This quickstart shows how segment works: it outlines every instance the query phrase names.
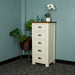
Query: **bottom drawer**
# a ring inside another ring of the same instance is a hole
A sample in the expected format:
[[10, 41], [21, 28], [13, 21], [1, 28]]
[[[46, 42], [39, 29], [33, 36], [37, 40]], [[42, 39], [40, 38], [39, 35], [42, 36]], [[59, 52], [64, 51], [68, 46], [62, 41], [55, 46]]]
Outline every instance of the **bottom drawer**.
[[46, 64], [47, 62], [47, 58], [42, 57], [40, 56], [36, 56], [34, 59], [35, 62], [38, 63]]

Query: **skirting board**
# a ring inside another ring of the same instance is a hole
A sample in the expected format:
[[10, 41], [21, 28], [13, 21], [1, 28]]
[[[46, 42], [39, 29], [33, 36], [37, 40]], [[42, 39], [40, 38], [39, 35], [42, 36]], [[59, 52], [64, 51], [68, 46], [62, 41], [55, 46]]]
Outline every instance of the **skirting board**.
[[1, 62], [0, 61], [0, 65], [6, 64], [14, 61], [20, 58], [20, 56], [19, 56], [5, 60]]
[[[71, 65], [75, 65], [75, 62], [69, 61], [58, 59], [56, 59], [55, 62], [58, 63], [66, 64]], [[21, 56], [18, 56], [13, 58], [0, 62], [0, 65], [6, 64], [14, 61], [21, 58], [19, 57]], [[22, 55], [22, 58], [28, 58], [28, 56], [26, 55]], [[32, 59], [32, 56], [29, 57]]]
[[71, 61], [64, 60], [58, 59], [56, 59], [56, 63], [63, 63], [64, 64], [75, 65], [75, 62]]

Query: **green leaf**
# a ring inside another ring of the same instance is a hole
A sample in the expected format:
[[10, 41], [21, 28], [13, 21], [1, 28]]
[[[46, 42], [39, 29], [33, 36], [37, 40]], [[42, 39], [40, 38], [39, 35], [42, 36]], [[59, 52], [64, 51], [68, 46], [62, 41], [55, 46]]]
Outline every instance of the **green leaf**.
[[19, 35], [18, 38], [18, 40], [20, 43], [26, 40], [26, 35]]
[[10, 36], [17, 37], [20, 33], [19, 34], [19, 29], [17, 28], [15, 29], [10, 32], [9, 33]]
[[32, 27], [32, 22], [35, 22], [35, 20], [31, 19], [25, 24], [26, 29], [25, 32], [26, 35], [27, 33], [27, 31], [31, 31]]
[[46, 12], [45, 17], [50, 17], [50, 15], [51, 14], [47, 13]]

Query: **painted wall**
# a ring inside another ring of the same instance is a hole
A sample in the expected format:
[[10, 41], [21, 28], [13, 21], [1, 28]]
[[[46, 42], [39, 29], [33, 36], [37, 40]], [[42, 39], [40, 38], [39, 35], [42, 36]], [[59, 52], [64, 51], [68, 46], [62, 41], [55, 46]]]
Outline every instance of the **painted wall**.
[[[15, 38], [10, 37], [9, 34], [10, 31], [17, 27], [21, 28], [23, 34], [24, 34], [24, 29], [25, 19], [26, 17], [26, 21], [32, 18], [35, 19], [36, 19], [37, 14], [38, 15], [42, 18], [42, 16], [45, 20], [45, 16], [44, 15], [47, 11], [46, 6], [48, 3], [52, 3], [55, 4], [55, 5], [57, 9], [56, 11], [51, 11], [51, 15], [52, 21], [56, 21], [57, 22], [56, 25], [56, 59], [60, 59], [64, 60], [75, 61], [75, 45], [74, 47], [75, 42], [74, 37], [75, 39], [74, 31], [75, 33], [75, 20], [74, 22], [75, 18], [75, 12], [74, 14], [75, 10], [75, 1], [73, 0], [68, 0], [68, 2], [64, 0], [60, 1], [62, 0], [27, 0], [27, 3], [26, 1], [27, 7], [25, 4], [25, 2], [26, 0], [0, 0], [0, 62], [5, 60], [8, 59], [18, 56], [20, 52], [18, 46], [18, 45]], [[25, 5], [26, 7], [26, 11], [25, 10]], [[20, 26], [21, 24], [21, 27]]]
[[25, 26], [26, 20], [25, 22], [26, 18], [26, 0], [21, 0], [21, 28], [23, 36], [25, 33]]
[[[23, 36], [25, 34], [25, 24], [26, 24], [27, 12], [26, 11], [27, 10], [27, 0], [21, 0], [21, 31], [22, 31]], [[28, 55], [28, 51], [25, 51], [23, 50], [22, 55]], [[31, 55], [33, 54], [30, 52]], [[31, 51], [31, 50], [30, 51]]]
[[19, 52], [20, 54], [19, 50], [18, 45], [15, 38], [9, 36], [9, 32], [15, 28], [17, 27], [20, 28], [21, 24], [21, 4], [20, 0], [0, 0], [0, 62], [14, 57], [19, 56]]
[[69, 1], [65, 0], [27, 0], [27, 9], [26, 11], [27, 15], [27, 19], [25, 20], [29, 20], [31, 18], [36, 19], [37, 14], [38, 15], [42, 18], [42, 17], [45, 18], [44, 15], [47, 11], [46, 6], [47, 4], [51, 3], [55, 4], [55, 5], [57, 9], [56, 11], [51, 11], [51, 15], [52, 21], [56, 21], [57, 22], [56, 25], [56, 59], [67, 60], [71, 61], [75, 61], [75, 34], [74, 36], [75, 28], [75, 0], [67, 0]]

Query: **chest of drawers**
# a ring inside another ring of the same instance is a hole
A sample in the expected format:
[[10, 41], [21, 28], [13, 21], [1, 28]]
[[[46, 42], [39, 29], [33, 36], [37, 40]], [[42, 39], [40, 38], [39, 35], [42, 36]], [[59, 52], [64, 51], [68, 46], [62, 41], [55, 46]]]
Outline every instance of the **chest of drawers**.
[[39, 63], [47, 65], [45, 66], [48, 67], [49, 67], [50, 62], [51, 63], [55, 63], [55, 22], [33, 22], [32, 25], [32, 64]]

